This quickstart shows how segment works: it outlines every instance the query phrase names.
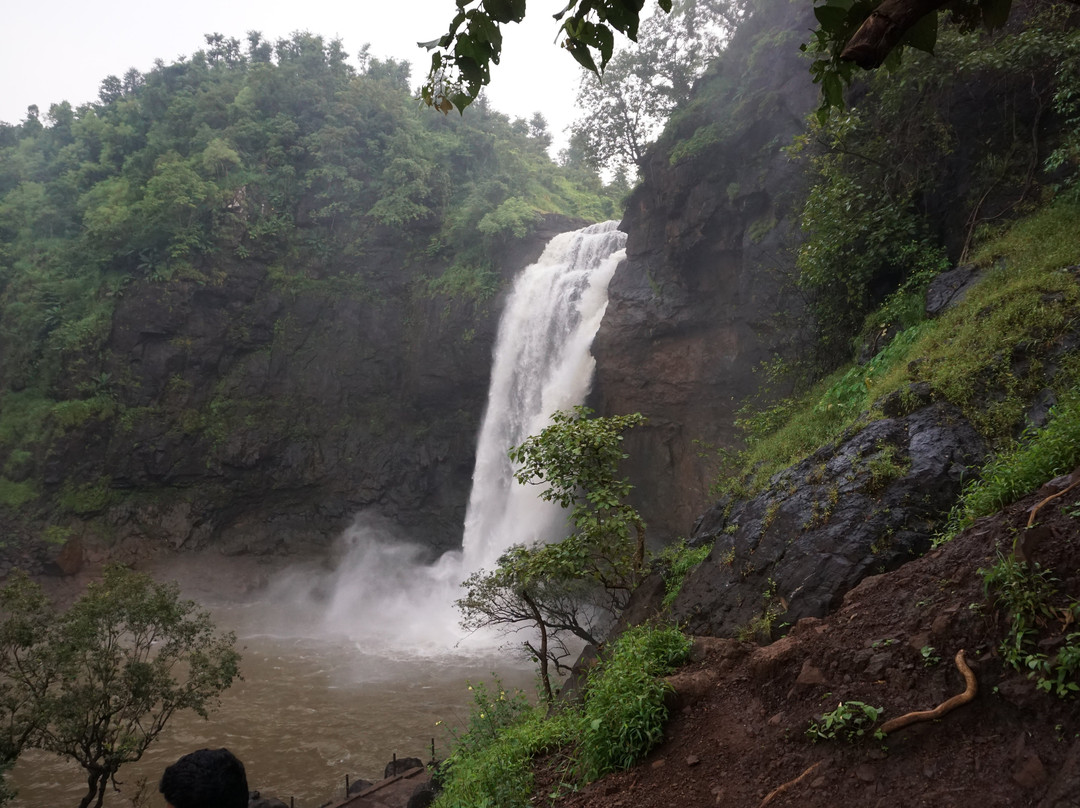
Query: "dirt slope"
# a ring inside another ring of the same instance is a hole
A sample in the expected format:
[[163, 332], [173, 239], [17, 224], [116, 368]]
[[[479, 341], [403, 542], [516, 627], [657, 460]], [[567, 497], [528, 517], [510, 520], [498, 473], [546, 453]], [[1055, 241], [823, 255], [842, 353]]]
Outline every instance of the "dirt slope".
[[[556, 800], [559, 808], [648, 808], [715, 805], [757, 808], [773, 790], [817, 768], [766, 802], [772, 808], [858, 806], [1013, 807], [1065, 808], [1080, 805], [1080, 702], [1039, 693], [1026, 675], [1004, 668], [997, 649], [1007, 627], [977, 570], [992, 565], [998, 549], [1009, 553], [1033, 506], [1071, 481], [1067, 477], [973, 527], [948, 545], [894, 572], [867, 579], [846, 597], [842, 609], [823, 620], [805, 619], [784, 639], [762, 648], [718, 639], [701, 645], [704, 656], [677, 675], [683, 698], [676, 704], [663, 743], [640, 765]], [[868, 738], [854, 744], [809, 741], [804, 733], [810, 721], [844, 701], [858, 700], [884, 709], [882, 720], [933, 707], [966, 689], [953, 658], [963, 648], [979, 686], [975, 699], [936, 721], [918, 723], [889, 735], [883, 743]], [[1040, 509], [1033, 559], [1054, 571], [1060, 592], [1080, 599], [1080, 514], [1080, 485]], [[559, 779], [551, 770], [539, 773], [536, 805], [546, 804]], [[1046, 648], [1052, 652], [1055, 638], [1077, 627], [1045, 626]], [[921, 649], [931, 645], [941, 661], [927, 666]]]

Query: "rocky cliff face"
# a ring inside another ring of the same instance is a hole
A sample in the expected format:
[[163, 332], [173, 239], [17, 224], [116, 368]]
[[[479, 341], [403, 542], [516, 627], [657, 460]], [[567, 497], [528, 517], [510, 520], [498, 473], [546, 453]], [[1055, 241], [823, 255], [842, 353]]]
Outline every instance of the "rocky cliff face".
[[[130, 284], [116, 306], [99, 385], [117, 401], [112, 413], [93, 416], [67, 430], [43, 459], [45, 483], [62, 507], [45, 517], [74, 537], [90, 531], [109, 540], [162, 543], [174, 548], [197, 549], [213, 543], [226, 552], [296, 552], [320, 548], [360, 511], [369, 508], [401, 525], [418, 542], [439, 551], [458, 542], [471, 480], [476, 432], [483, 414], [500, 298], [454, 298], [424, 291], [425, 278], [442, 272], [393, 244], [384, 244], [350, 268], [292, 275], [285, 269], [254, 260], [213, 267], [213, 282], [180, 280]], [[505, 249], [499, 265], [502, 282], [536, 259], [552, 235], [581, 225], [563, 217], [551, 217], [528, 239]], [[78, 382], [79, 357], [72, 357], [72, 386]]]
[[756, 391], [761, 381], [754, 371], [762, 362], [792, 349], [799, 339], [801, 307], [790, 283], [791, 248], [799, 240], [792, 198], [799, 188], [799, 173], [781, 150], [804, 128], [804, 118], [818, 98], [797, 45], [809, 25], [803, 8], [780, 3], [772, 15], [763, 15], [742, 30], [721, 62], [698, 85], [693, 103], [672, 125], [642, 168], [642, 183], [632, 196], [621, 228], [629, 234], [626, 259], [612, 279], [608, 309], [593, 349], [597, 360], [596, 408], [606, 413], [643, 412], [650, 424], [627, 437], [631, 479], [650, 495], [636, 503], [645, 517], [654, 543], [689, 533], [695, 518], [705, 508], [712, 469], [698, 455], [712, 445], [731, 446], [736, 439], [733, 419], [740, 402]]

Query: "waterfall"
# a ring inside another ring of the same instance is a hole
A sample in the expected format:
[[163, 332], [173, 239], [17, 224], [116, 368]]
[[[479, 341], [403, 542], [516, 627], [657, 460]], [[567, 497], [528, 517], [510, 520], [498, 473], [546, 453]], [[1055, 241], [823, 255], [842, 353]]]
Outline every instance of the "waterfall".
[[615, 268], [624, 255], [625, 234], [617, 230], [617, 222], [606, 222], [554, 237], [538, 261], [518, 275], [501, 318], [495, 347], [488, 401], [478, 441], [472, 490], [466, 516], [463, 543], [463, 569], [467, 573], [493, 564], [503, 550], [515, 543], [555, 539], [566, 517], [561, 508], [538, 499], [536, 491], [515, 482], [507, 451], [545, 427], [551, 414], [583, 403], [591, 385], [595, 362], [589, 350], [607, 305], [607, 287]]
[[[277, 580], [276, 598], [295, 606], [306, 601], [318, 615], [316, 626], [299, 630], [301, 634], [347, 635], [362, 648], [384, 654], [441, 654], [462, 638], [454, 601], [461, 596], [460, 583], [476, 570], [492, 567], [500, 554], [512, 544], [557, 539], [567, 516], [559, 506], [539, 500], [536, 489], [515, 483], [508, 450], [544, 428], [553, 412], [583, 403], [591, 385], [594, 363], [589, 349], [606, 308], [608, 283], [624, 252], [625, 234], [618, 232], [614, 221], [555, 236], [537, 262], [523, 270], [516, 279], [501, 318], [497, 336], [487, 406], [478, 441], [472, 491], [467, 509], [462, 551], [447, 553], [431, 566], [421, 563], [422, 551], [389, 522], [363, 513], [341, 538], [343, 554], [331, 577], [322, 580], [318, 597], [304, 596], [311, 577], [302, 572]], [[470, 648], [494, 647], [499, 638], [474, 635], [469, 638]]]

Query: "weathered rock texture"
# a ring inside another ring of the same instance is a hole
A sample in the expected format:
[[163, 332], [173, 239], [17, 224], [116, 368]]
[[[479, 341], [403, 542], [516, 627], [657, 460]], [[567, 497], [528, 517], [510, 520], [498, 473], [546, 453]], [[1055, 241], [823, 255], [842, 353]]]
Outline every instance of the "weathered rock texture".
[[868, 575], [889, 571], [927, 551], [936, 525], [959, 493], [967, 468], [982, 459], [982, 440], [956, 409], [948, 405], [934, 404], [903, 417], [881, 419], [774, 476], [765, 492], [749, 500], [718, 503], [702, 517], [691, 540], [714, 542], [709, 558], [688, 577], [673, 607], [673, 616], [695, 633], [726, 637], [754, 628], [767, 635], [806, 617], [822, 617], [839, 606], [844, 595]]
[[[182, 280], [132, 283], [117, 304], [107, 348], [106, 380], [119, 405], [119, 417], [90, 418], [67, 431], [41, 460], [45, 482], [62, 506], [55, 518], [71, 533], [93, 531], [114, 541], [129, 539], [194, 550], [212, 543], [225, 552], [298, 552], [320, 548], [360, 510], [370, 509], [402, 526], [417, 541], [439, 551], [458, 542], [471, 480], [476, 435], [484, 407], [501, 298], [462, 300], [418, 292], [426, 276], [438, 276], [444, 267], [427, 265], [400, 246], [385, 243], [364, 258], [362, 267], [327, 267], [325, 278], [308, 268], [291, 278], [287, 270], [254, 260], [215, 267], [216, 284]], [[537, 258], [551, 236], [581, 224], [553, 216], [529, 239], [506, 250], [500, 265], [504, 282]]]
[[789, 6], [779, 16], [743, 31], [719, 65], [697, 86], [697, 96], [642, 166], [643, 181], [630, 200], [621, 228], [629, 234], [627, 257], [611, 281], [609, 306], [593, 349], [598, 361], [595, 404], [605, 413], [643, 412], [650, 423], [627, 437], [631, 480], [648, 494], [635, 503], [647, 521], [652, 542], [686, 534], [706, 505], [712, 468], [698, 457], [706, 444], [731, 446], [736, 440], [733, 414], [743, 399], [756, 392], [761, 381], [754, 369], [778, 353], [788, 352], [801, 335], [801, 305], [790, 284], [791, 248], [798, 238], [792, 201], [800, 184], [798, 169], [781, 150], [804, 126], [804, 118], [818, 98], [797, 45], [808, 25], [803, 9]]

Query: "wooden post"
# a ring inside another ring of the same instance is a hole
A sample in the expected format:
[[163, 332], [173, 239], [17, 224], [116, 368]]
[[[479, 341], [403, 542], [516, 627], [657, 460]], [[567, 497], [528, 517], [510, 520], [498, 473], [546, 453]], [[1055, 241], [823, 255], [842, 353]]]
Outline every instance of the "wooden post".
[[346, 772], [345, 779], [345, 799], [347, 800], [349, 797], [349, 776]]

